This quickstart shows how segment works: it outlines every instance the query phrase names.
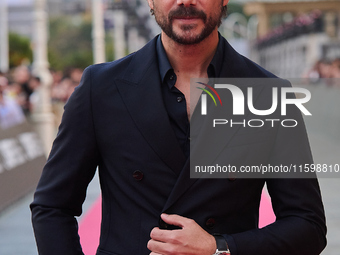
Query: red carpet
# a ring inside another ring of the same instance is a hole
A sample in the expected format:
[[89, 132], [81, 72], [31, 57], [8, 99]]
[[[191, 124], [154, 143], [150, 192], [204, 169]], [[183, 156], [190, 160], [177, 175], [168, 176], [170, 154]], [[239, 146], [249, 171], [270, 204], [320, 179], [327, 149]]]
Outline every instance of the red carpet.
[[[79, 225], [79, 229], [80, 241], [85, 255], [94, 255], [98, 246], [99, 242], [100, 229], [101, 211], [101, 198], [98, 198], [92, 207], [86, 212]], [[262, 193], [262, 197], [260, 207], [260, 212], [259, 227], [261, 228], [275, 221], [275, 216], [272, 210], [271, 203], [270, 199], [267, 193], [265, 191]]]
[[79, 230], [78, 232], [80, 236], [80, 242], [82, 246], [84, 254], [87, 255], [95, 255], [97, 248], [99, 244], [100, 229], [101, 217], [101, 197], [99, 197], [88, 211], [87, 211], [82, 219], [79, 224]]
[[272, 206], [270, 198], [266, 191], [263, 191], [262, 194], [259, 212], [259, 228], [261, 228], [274, 222], [276, 218], [274, 213], [272, 209]]

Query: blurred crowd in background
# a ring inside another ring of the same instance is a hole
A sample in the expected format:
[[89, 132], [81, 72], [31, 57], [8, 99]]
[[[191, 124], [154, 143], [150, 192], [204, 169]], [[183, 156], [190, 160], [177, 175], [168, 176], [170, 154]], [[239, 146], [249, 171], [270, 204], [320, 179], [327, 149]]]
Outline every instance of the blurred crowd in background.
[[[40, 100], [38, 90], [41, 85], [40, 78], [33, 75], [28, 66], [21, 65], [12, 69], [7, 73], [0, 73], [0, 125], [2, 129], [6, 129], [21, 123], [25, 120], [25, 118], [29, 120], [31, 115], [39, 103]], [[50, 91], [50, 96], [52, 104], [52, 108], [55, 118], [55, 125], [59, 126], [63, 112], [63, 108], [68, 99], [73, 92], [75, 87], [79, 84], [83, 70], [79, 68], [70, 68], [63, 72], [61, 71], [50, 70], [53, 80]]]
[[[33, 75], [28, 66], [21, 65], [12, 69], [7, 73], [0, 73], [0, 126], [4, 129], [22, 123], [26, 117], [29, 121], [31, 114], [39, 102], [39, 93], [37, 91], [41, 84], [40, 78]], [[80, 82], [83, 70], [80, 68], [69, 68], [63, 71], [50, 70], [53, 80], [51, 86], [50, 95], [52, 106], [52, 111], [54, 115], [56, 128], [60, 124], [64, 106], [76, 87]], [[301, 78], [307, 78], [310, 82], [314, 84], [320, 81], [320, 79], [325, 79], [320, 84], [333, 87], [340, 87], [340, 63], [340, 57], [333, 60], [323, 59], [317, 61], [312, 69]]]
[[[336, 78], [340, 78], [340, 58], [337, 58], [332, 60], [326, 59], [322, 59], [316, 62], [313, 68], [308, 72], [306, 77], [312, 80], [313, 81], [318, 81], [318, 80], [323, 78], [327, 79]], [[339, 82], [336, 80], [331, 80], [326, 84], [331, 86], [332, 85], [338, 87], [340, 86]]]
[[[228, 16], [221, 24], [220, 33], [225, 36], [232, 46], [239, 52], [281, 78], [303, 78], [313, 84], [321, 84], [326, 87], [339, 88], [340, 83], [340, 5], [334, 0], [325, 1], [315, 0], [308, 0], [304, 2], [292, 0], [261, 0], [257, 1], [245, 0], [235, 0], [228, 3]], [[83, 69], [87, 66], [96, 62], [91, 51], [93, 38], [92, 9], [91, 0], [46, 0], [48, 15], [48, 60], [53, 81], [49, 91], [56, 128], [60, 123], [64, 105], [80, 81]], [[16, 4], [12, 1], [8, 1], [9, 61], [10, 72], [0, 73], [0, 127], [6, 128], [11, 127], [11, 123], [19, 123], [25, 118], [29, 120], [36, 108], [42, 100], [38, 92], [41, 85], [40, 77], [35, 77], [31, 72], [33, 57], [35, 10], [34, 1], [17, 0]], [[106, 61], [110, 61], [135, 51], [159, 33], [159, 28], [151, 14], [146, 0], [123, 1], [111, 0], [103, 0], [103, 27], [105, 31], [105, 49]], [[6, 118], [12, 121], [1, 120]]]

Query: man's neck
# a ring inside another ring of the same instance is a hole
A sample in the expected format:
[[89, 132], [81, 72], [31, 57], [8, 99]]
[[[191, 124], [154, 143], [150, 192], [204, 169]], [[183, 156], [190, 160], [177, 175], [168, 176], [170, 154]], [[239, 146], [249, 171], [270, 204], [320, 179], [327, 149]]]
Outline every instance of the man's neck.
[[198, 44], [192, 45], [183, 45], [178, 43], [174, 41], [170, 38], [163, 32], [161, 37], [164, 48], [167, 55], [170, 63], [174, 70], [176, 74], [188, 75], [198, 77], [207, 77], [207, 69], [210, 63], [213, 58], [217, 48], [219, 39], [217, 29], [211, 34], [211, 35]]

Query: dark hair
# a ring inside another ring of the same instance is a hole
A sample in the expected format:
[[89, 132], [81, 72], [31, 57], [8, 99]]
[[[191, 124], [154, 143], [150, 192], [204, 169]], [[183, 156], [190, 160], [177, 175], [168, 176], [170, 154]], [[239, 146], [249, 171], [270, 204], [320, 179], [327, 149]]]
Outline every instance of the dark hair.
[[228, 17], [227, 16], [227, 12], [228, 8], [226, 4], [225, 6], [222, 6], [222, 18]]

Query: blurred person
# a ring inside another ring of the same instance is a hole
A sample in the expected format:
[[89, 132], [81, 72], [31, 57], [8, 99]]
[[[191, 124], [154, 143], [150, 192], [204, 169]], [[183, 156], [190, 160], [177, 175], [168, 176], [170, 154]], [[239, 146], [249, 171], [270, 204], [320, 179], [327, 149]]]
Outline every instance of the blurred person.
[[72, 68], [70, 72], [70, 76], [71, 80], [75, 83], [78, 84], [80, 83], [83, 72], [80, 68]]
[[72, 83], [73, 83], [71, 79], [67, 77], [64, 77], [60, 78], [60, 74], [59, 73], [57, 77], [59, 81], [59, 83], [55, 82], [52, 87], [51, 92], [52, 104], [52, 108], [55, 118], [55, 125], [56, 127], [60, 125], [62, 117], [62, 115], [64, 111], [64, 106], [68, 99], [70, 95], [70, 88]]
[[64, 103], [64, 105], [67, 101], [69, 97], [69, 93], [70, 87], [72, 87], [73, 82], [70, 78], [66, 77], [62, 79], [58, 86], [56, 86], [52, 92], [53, 94], [53, 98]]
[[62, 79], [63, 78], [63, 74], [62, 71], [54, 70], [55, 69], [50, 69], [50, 72], [52, 76], [52, 88], [54, 85], [58, 85]]
[[63, 76], [59, 81], [52, 89], [52, 97], [54, 101], [60, 101], [64, 103], [66, 103], [68, 99], [74, 90], [74, 86], [75, 88], [80, 82], [81, 77], [83, 72], [81, 69], [77, 68], [67, 68], [64, 72]]
[[72, 81], [69, 85], [67, 93], [67, 100], [70, 98], [73, 93], [75, 89], [75, 88], [80, 84], [74, 81]]
[[339, 88], [340, 88], [340, 58], [335, 59], [332, 63], [332, 70], [333, 86]]
[[340, 78], [340, 58], [338, 58], [334, 60], [332, 62], [332, 78]]
[[65, 67], [64, 74], [64, 78], [68, 78], [75, 82], [79, 84], [80, 80], [81, 80], [82, 74], [83, 73], [82, 69], [73, 67], [67, 67], [66, 69]]
[[[316, 177], [308, 179], [190, 179], [190, 77], [207, 78], [219, 77], [246, 78], [275, 78], [275, 76], [235, 51], [217, 31], [226, 10], [228, 1], [194, 0], [148, 0], [151, 11], [163, 31], [140, 50], [114, 62], [94, 65], [85, 70], [80, 84], [67, 102], [58, 134], [40, 180], [31, 206], [33, 223], [39, 254], [54, 255], [83, 254], [79, 239], [76, 217], [82, 213], [82, 204], [86, 196], [86, 190], [98, 166], [102, 193], [102, 218], [100, 243], [96, 254], [135, 254], [166, 255], [170, 254], [203, 255], [221, 254], [242, 255], [250, 254], [273, 255], [318, 255], [326, 245], [326, 226], [320, 191]], [[223, 137], [226, 162], [232, 165], [253, 165], [257, 162], [277, 164], [288, 162], [295, 164], [309, 164], [313, 163], [308, 140], [300, 111], [292, 106], [287, 117], [298, 119], [299, 125], [295, 128], [285, 128], [279, 125], [272, 129], [248, 133], [241, 128], [231, 131]], [[276, 218], [275, 222], [263, 228], [258, 228], [259, 204], [264, 183], [268, 188]], [[271, 99], [271, 86], [263, 86], [257, 98], [260, 107], [266, 107]]]
[[319, 66], [319, 61], [317, 61], [312, 68], [313, 69], [308, 70], [307, 72], [303, 73], [302, 78], [307, 79], [307, 82], [310, 83], [314, 84], [318, 83], [320, 79]]
[[313, 68], [304, 75], [303, 74], [303, 78], [307, 78], [310, 83], [315, 84], [320, 84], [328, 86], [332, 86], [333, 84], [332, 75], [333, 77], [333, 69], [331, 61], [330, 61], [326, 59], [320, 59], [314, 64]]
[[40, 96], [39, 89], [41, 85], [41, 81], [39, 77], [35, 76], [31, 76], [30, 81], [29, 79], [28, 86], [29, 88], [32, 92], [29, 97], [29, 109], [32, 114], [36, 109], [41, 100]]
[[55, 74], [55, 81], [53, 87], [52, 85], [52, 90], [51, 94], [52, 96], [52, 100], [56, 102], [60, 101], [61, 102], [66, 103], [68, 99], [73, 92], [75, 87], [80, 83], [80, 81], [82, 74], [82, 70], [78, 68], [70, 68], [65, 71], [63, 78], [62, 76], [61, 78], [61, 73]]
[[31, 76], [30, 72], [27, 66], [23, 65], [17, 66], [19, 67], [14, 68], [13, 73], [13, 77], [14, 81], [22, 85], [24, 85], [28, 87], [28, 82]]
[[13, 82], [9, 82], [9, 85], [7, 91], [7, 95], [10, 97], [15, 99], [16, 98], [21, 94], [22, 94], [22, 89], [20, 85], [20, 84]]
[[21, 108], [22, 110], [27, 103], [26, 100], [26, 95], [23, 91], [21, 85], [15, 82], [11, 81], [9, 84], [6, 95], [11, 98], [16, 101], [16, 102]]
[[25, 121], [25, 117], [20, 107], [16, 102], [14, 98], [7, 96], [8, 83], [8, 79], [4, 76], [0, 74], [0, 125], [1, 129], [7, 129], [20, 124], [24, 122]]
[[29, 70], [27, 66], [22, 65], [15, 68], [13, 74], [13, 80], [20, 85], [22, 89], [22, 93], [23, 93], [25, 97], [25, 101], [21, 106], [25, 115], [29, 115], [30, 113], [30, 103], [29, 98], [33, 91], [29, 86], [29, 84], [28, 84], [31, 77], [30, 71]]
[[50, 70], [52, 77], [51, 93], [52, 103], [59, 100], [59, 86], [63, 78], [63, 74], [62, 71], [57, 71], [52, 69]]
[[325, 79], [332, 78], [332, 66], [331, 61], [324, 59], [323, 59], [319, 61], [318, 68], [319, 73], [320, 77]]
[[83, 70], [79, 68], [72, 68], [70, 71], [70, 78], [72, 82], [68, 85], [70, 85], [68, 89], [68, 93], [67, 100], [68, 100], [70, 96], [71, 96], [74, 91], [75, 87], [77, 87], [81, 80], [82, 74], [83, 74]]
[[8, 86], [8, 79], [4, 73], [0, 71], [0, 83], [2, 86], [4, 88]]
[[31, 76], [28, 82], [28, 86], [30, 90], [34, 92], [35, 91], [40, 87], [41, 83], [41, 79], [39, 77], [35, 76]]

